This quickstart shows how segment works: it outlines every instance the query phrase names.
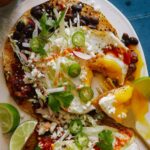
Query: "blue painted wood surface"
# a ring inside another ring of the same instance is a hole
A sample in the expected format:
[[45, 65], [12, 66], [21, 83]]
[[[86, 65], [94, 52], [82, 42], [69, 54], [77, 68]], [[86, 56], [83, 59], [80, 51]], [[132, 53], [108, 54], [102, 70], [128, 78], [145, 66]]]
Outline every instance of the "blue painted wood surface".
[[133, 26], [138, 35], [142, 45], [146, 59], [147, 64], [149, 73], [150, 76], [150, 0], [108, 0], [112, 3], [127, 17]]

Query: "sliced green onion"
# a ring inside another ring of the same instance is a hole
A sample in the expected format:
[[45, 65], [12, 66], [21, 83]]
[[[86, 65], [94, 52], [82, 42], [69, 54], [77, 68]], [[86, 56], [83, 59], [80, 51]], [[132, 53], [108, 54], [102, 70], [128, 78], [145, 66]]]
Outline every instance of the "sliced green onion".
[[84, 87], [79, 90], [79, 95], [80, 99], [84, 102], [86, 102], [90, 101], [93, 97], [94, 94], [92, 89], [90, 88], [92, 87]]
[[72, 41], [73, 45], [80, 47], [84, 46], [85, 44], [85, 36], [83, 32], [79, 31], [78, 31], [74, 33], [72, 37]]
[[76, 135], [78, 136], [75, 137], [75, 142], [77, 146], [84, 148], [88, 146], [89, 140], [88, 136], [84, 133], [80, 133]]
[[38, 53], [41, 55], [46, 55], [46, 53], [44, 49], [44, 47], [45, 43], [38, 37], [35, 37], [31, 39], [30, 42], [30, 46], [33, 52]]
[[81, 72], [81, 68], [79, 64], [75, 63], [71, 65], [70, 64], [68, 71], [69, 76], [73, 77], [74, 78], [78, 76]]
[[76, 120], [71, 120], [69, 127], [70, 133], [74, 135], [75, 135], [81, 132], [83, 127], [82, 123], [80, 119], [74, 119]]

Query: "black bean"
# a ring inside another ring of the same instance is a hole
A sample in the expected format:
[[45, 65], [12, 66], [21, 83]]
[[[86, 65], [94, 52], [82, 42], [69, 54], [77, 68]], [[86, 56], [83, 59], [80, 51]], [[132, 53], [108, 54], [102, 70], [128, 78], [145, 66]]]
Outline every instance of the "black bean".
[[137, 45], [139, 43], [137, 39], [138, 38], [132, 37], [131, 36], [129, 40], [131, 45]]
[[19, 31], [15, 31], [12, 36], [13, 39], [18, 40], [21, 38], [21, 33]]
[[25, 27], [25, 23], [23, 21], [19, 21], [16, 27], [17, 31], [21, 32]]
[[125, 45], [126, 46], [128, 47], [130, 44], [130, 40], [122, 40], [122, 41]]
[[74, 12], [80, 12], [81, 11], [83, 6], [81, 5], [83, 4], [79, 3], [75, 5], [71, 5], [73, 6], [71, 7]]
[[46, 3], [48, 4], [45, 4], [45, 9], [48, 14], [50, 14], [51, 13], [53, 9], [50, 4]]
[[22, 44], [23, 42], [21, 39], [17, 41], [17, 44], [20, 50], [22, 50], [24, 48]]
[[69, 20], [73, 21], [73, 15], [71, 14], [66, 14], [65, 19], [65, 21], [69, 21]]
[[77, 13], [73, 13], [72, 16], [73, 14], [73, 18], [77, 17]]
[[90, 17], [90, 24], [95, 25], [97, 25], [99, 22], [99, 18], [97, 17], [92, 16], [94, 17]]
[[17, 44], [20, 50], [30, 50], [30, 48], [26, 47], [24, 47], [22, 43], [29, 43], [29, 39], [25, 39], [27, 38], [23, 39], [23, 38], [19, 40], [18, 39]]
[[129, 35], [126, 33], [125, 32], [122, 36], [122, 38], [125, 42], [125, 40], [129, 40]]
[[133, 51], [131, 51], [131, 63], [137, 63], [138, 61], [138, 55]]
[[128, 74], [128, 76], [133, 74], [136, 70], [137, 66], [136, 68], [136, 64], [132, 63], [129, 65], [127, 76]]
[[43, 8], [40, 4], [39, 6], [33, 7], [31, 10], [31, 15], [37, 19], [39, 20], [42, 16], [43, 14], [43, 9], [42, 11]]
[[90, 21], [89, 17], [87, 16], [81, 16], [81, 19], [85, 21], [86, 23], [86, 25], [88, 25]]
[[93, 117], [94, 116], [97, 114], [96, 110], [93, 110], [88, 113], [88, 114]]
[[132, 75], [131, 75], [126, 78], [130, 81], [136, 80], [134, 79], [136, 78]]
[[23, 32], [26, 37], [27, 38], [31, 38], [35, 27], [33, 25], [29, 24], [28, 24], [23, 31]]

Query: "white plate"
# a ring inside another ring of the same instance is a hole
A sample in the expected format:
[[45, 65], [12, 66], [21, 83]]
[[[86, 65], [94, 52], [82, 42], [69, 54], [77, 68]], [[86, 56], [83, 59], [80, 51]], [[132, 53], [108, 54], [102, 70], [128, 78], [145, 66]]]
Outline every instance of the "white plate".
[[[132, 36], [138, 37], [137, 36], [133, 28], [129, 22], [126, 18], [119, 10], [106, 0], [92, 0], [92, 3], [96, 3], [96, 7], [99, 8], [108, 19], [111, 23], [117, 30], [119, 36], [121, 37], [123, 33], [128, 33]], [[40, 4], [42, 2], [48, 1], [46, 0], [29, 0], [31, 1], [26, 0], [25, 1], [21, 3], [21, 5], [16, 8], [9, 17], [10, 18], [5, 19], [5, 24], [4, 24], [1, 32], [0, 33], [0, 37], [1, 39], [5, 39], [9, 31], [13, 26], [18, 19], [23, 13], [24, 12], [33, 6]], [[9, 92], [6, 85], [3, 73], [2, 64], [2, 51], [0, 51], [0, 84], [1, 82], [0, 89], [0, 102], [6, 102], [10, 103], [14, 105], [20, 110], [22, 118], [23, 118], [22, 121], [29, 119], [30, 117], [21, 111], [16, 105], [13, 101], [9, 94]], [[0, 134], [0, 149], [3, 150], [8, 150], [9, 144], [9, 135], [5, 135]], [[145, 59], [144, 54], [140, 43], [138, 49], [139, 49], [142, 55], [142, 57], [144, 62], [144, 66], [142, 71], [141, 76], [148, 76], [148, 73]], [[144, 148], [140, 142], [138, 142], [140, 149], [140, 150], [144, 150], [147, 148]], [[91, 5], [91, 0], [82, 0], [83, 2], [90, 3]], [[3, 10], [6, 11], [2, 13], [7, 13], [7, 10]], [[0, 45], [2, 44], [4, 43], [0, 43]]]

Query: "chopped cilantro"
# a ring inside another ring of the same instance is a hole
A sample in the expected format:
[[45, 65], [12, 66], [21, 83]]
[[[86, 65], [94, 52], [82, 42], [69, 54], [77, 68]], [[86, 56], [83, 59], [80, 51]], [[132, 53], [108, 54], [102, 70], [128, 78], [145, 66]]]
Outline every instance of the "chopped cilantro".
[[100, 132], [98, 136], [99, 136], [99, 143], [98, 141], [97, 145], [101, 150], [113, 150], [113, 144], [112, 146], [113, 140], [113, 138], [112, 131], [108, 130], [102, 130], [104, 131]]
[[61, 107], [66, 108], [68, 108], [70, 105], [74, 97], [70, 92], [66, 91], [64, 92], [62, 92], [51, 94], [48, 96], [48, 104], [52, 110], [52, 111], [57, 112], [59, 112]]
[[56, 100], [54, 96], [50, 94], [48, 97], [48, 104], [54, 113], [55, 112], [59, 112], [60, 108], [60, 103], [57, 99]]
[[70, 106], [70, 104], [72, 101], [74, 97], [70, 92], [66, 91], [64, 92], [62, 92], [54, 94], [56, 99], [61, 103], [62, 107], [66, 108]]
[[55, 28], [57, 28], [58, 27], [60, 23], [63, 19], [65, 16], [65, 11], [62, 11], [59, 18], [55, 23]]
[[62, 11], [59, 18], [57, 19], [59, 20], [53, 20], [52, 18], [48, 18], [47, 13], [44, 13], [41, 18], [39, 22], [40, 22], [41, 30], [40, 35], [39, 33], [38, 37], [35, 37], [30, 40], [30, 47], [31, 47], [33, 52], [38, 53], [43, 56], [44, 55], [46, 55], [46, 51], [44, 49], [45, 44], [48, 42], [49, 37], [53, 34], [50, 30], [54, 28], [55, 30], [58, 27], [61, 21], [64, 17], [65, 15], [65, 11]]

